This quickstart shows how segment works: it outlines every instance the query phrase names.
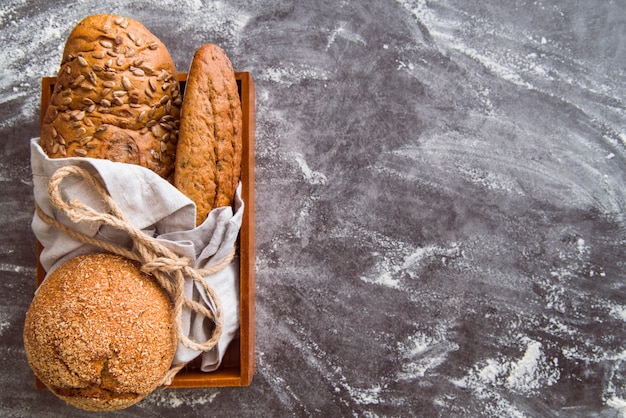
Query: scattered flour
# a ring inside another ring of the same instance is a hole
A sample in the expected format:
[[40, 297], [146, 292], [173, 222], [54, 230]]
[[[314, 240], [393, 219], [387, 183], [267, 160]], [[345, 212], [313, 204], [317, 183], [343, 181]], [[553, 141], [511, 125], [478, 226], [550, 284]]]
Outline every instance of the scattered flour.
[[626, 306], [615, 304], [609, 305], [610, 309], [610, 315], [622, 321], [626, 321]]
[[[0, 61], [3, 65], [0, 69], [0, 103], [15, 103], [11, 112], [7, 112], [4, 119], [0, 122], [0, 130], [31, 119], [38, 114], [40, 102], [38, 88], [42, 76], [56, 74], [58, 64], [63, 44], [60, 40], [64, 33], [64, 23], [53, 16], [42, 16], [36, 15], [28, 20], [17, 21], [4, 11], [3, 16], [6, 20], [3, 24], [2, 42], [16, 47], [0, 49]], [[35, 51], [37, 59], [33, 59], [27, 55], [26, 51]], [[29, 60], [28, 65], [24, 66], [24, 60]]]
[[383, 271], [383, 272], [373, 277], [361, 276], [360, 279], [365, 282], [382, 286], [394, 289], [401, 289], [401, 284], [399, 279], [394, 278], [392, 273], [388, 271]]
[[33, 275], [36, 273], [36, 269], [34, 267], [26, 266], [13, 265], [13, 264], [0, 263], [0, 271], [20, 273], [20, 274], [24, 274]]
[[10, 327], [11, 324], [10, 321], [9, 321], [4, 318], [0, 318], [0, 336], [2, 336], [6, 330]]
[[369, 388], [354, 388], [347, 386], [343, 387], [348, 390], [351, 398], [359, 405], [372, 405], [380, 403], [380, 398], [383, 388], [379, 383]]
[[260, 80], [269, 81], [288, 87], [292, 85], [297, 84], [305, 80], [316, 80], [325, 81], [331, 79], [331, 73], [327, 70], [323, 68], [310, 65], [302, 64], [299, 65], [287, 63], [283, 63], [280, 67], [274, 67], [268, 66], [261, 69], [255, 74], [255, 78]]
[[169, 390], [166, 389], [162, 390], [158, 390], [154, 392], [143, 401], [144, 403], [153, 404], [161, 406], [166, 406], [172, 408], [177, 408], [183, 406], [193, 406], [204, 405], [212, 403], [219, 394], [219, 391], [207, 391], [195, 392], [191, 395], [174, 390]]
[[439, 259], [443, 264], [447, 258], [453, 257], [457, 257], [462, 254], [460, 247], [457, 243], [452, 243], [448, 248], [437, 245], [430, 245], [418, 248], [412, 253], [405, 257], [402, 267], [404, 269], [415, 266], [420, 266], [425, 261], [431, 259]]
[[187, 0], [180, 2], [177, 0], [167, 0], [172, 10], [176, 10], [188, 15], [181, 21], [185, 23], [182, 29], [189, 32], [189, 35], [203, 37], [198, 41], [202, 43], [208, 33], [216, 32], [223, 36], [226, 35], [230, 41], [236, 45], [251, 18], [249, 14], [243, 12], [240, 8], [223, 1], [204, 2], [200, 0]]
[[335, 29], [331, 31], [328, 37], [328, 41], [326, 46], [326, 50], [328, 50], [336, 40], [337, 37], [342, 38], [348, 41], [358, 43], [364, 46], [368, 45], [362, 36], [347, 29], [348, 23], [346, 22], [339, 22], [339, 25]]
[[294, 159], [298, 164], [306, 181], [310, 184], [315, 185], [325, 185], [327, 182], [327, 178], [324, 174], [317, 171], [310, 169], [303, 155], [298, 153], [299, 154], [294, 154]]
[[473, 183], [481, 186], [488, 190], [496, 191], [513, 192], [516, 188], [515, 182], [513, 180], [505, 178], [501, 173], [490, 172], [479, 168], [475, 166], [469, 166], [465, 167], [461, 166], [458, 168], [462, 175], [464, 175], [467, 179]]
[[516, 362], [512, 363], [506, 381], [506, 386], [511, 389], [524, 393], [528, 393], [545, 386], [550, 386], [556, 383], [560, 377], [560, 373], [558, 367], [558, 360], [555, 358], [551, 360], [547, 359], [542, 350], [542, 344], [536, 341], [530, 341], [522, 358]]
[[458, 386], [470, 389], [479, 394], [490, 393], [500, 388], [505, 388], [526, 395], [531, 395], [542, 388], [554, 385], [560, 377], [560, 373], [557, 358], [548, 359], [542, 349], [542, 343], [527, 338], [526, 350], [520, 359], [499, 358], [495, 359], [484, 359], [482, 365], [478, 365], [464, 378], [455, 382]]
[[449, 341], [446, 336], [446, 330], [435, 330], [430, 336], [424, 333], [418, 332], [410, 336], [397, 344], [397, 350], [403, 359], [402, 370], [397, 376], [397, 380], [412, 380], [424, 377], [426, 374], [445, 362], [450, 352], [458, 351], [459, 347], [456, 343]]
[[[176, 7], [182, 10], [200, 11], [204, 8], [202, 0], [162, 0], [160, 3], [165, 6]], [[221, 2], [215, 2], [216, 5], [221, 5]]]
[[372, 269], [373, 270], [370, 274], [359, 277], [363, 282], [381, 285], [392, 288], [399, 289], [403, 287], [399, 277], [408, 277], [415, 279], [419, 277], [419, 273], [424, 264], [434, 262], [444, 264], [451, 258], [455, 258], [464, 255], [458, 243], [453, 243], [448, 247], [433, 244], [422, 247], [416, 248], [408, 246], [399, 246], [396, 242], [395, 253], [400, 255], [401, 258], [395, 259], [388, 256], [380, 258]]
[[619, 412], [622, 418], [626, 417], [626, 400], [615, 396], [614, 396], [606, 400], [606, 405], [611, 408], [614, 409]]
[[606, 405], [622, 414], [622, 417], [626, 417], [626, 389], [623, 384], [623, 379], [620, 373], [626, 361], [626, 349], [612, 356], [604, 355], [612, 361], [612, 367], [608, 377], [607, 385], [603, 392], [603, 399]]

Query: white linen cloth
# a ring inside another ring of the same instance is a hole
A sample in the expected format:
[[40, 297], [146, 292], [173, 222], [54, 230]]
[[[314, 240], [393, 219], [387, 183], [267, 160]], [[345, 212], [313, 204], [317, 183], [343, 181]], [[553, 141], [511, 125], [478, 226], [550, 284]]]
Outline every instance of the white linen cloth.
[[[31, 166], [33, 177], [35, 201], [44, 212], [70, 228], [92, 237], [96, 236], [131, 249], [133, 244], [127, 235], [109, 226], [92, 222], [75, 224], [53, 206], [50, 201], [47, 190], [50, 177], [62, 166], [77, 165], [88, 170], [100, 178], [111, 196], [129, 221], [148, 235], [157, 239], [177, 254], [192, 260], [191, 266], [197, 269], [207, 268], [219, 264], [235, 245], [241, 225], [244, 208], [240, 182], [234, 201], [234, 210], [229, 206], [214, 209], [203, 223], [196, 228], [195, 204], [170, 183], [153, 172], [140, 166], [97, 159], [76, 157], [57, 159], [49, 159], [39, 144], [39, 138], [32, 138], [31, 143]], [[204, 278], [215, 291], [222, 307], [223, 317], [223, 332], [217, 344], [211, 351], [201, 353], [179, 344], [172, 364], [187, 363], [202, 354], [201, 369], [207, 373], [218, 368], [228, 345], [239, 332], [239, 259], [236, 255], [232, 262], [222, 271]], [[46, 272], [50, 273], [66, 261], [78, 255], [93, 252], [95, 248], [69, 237], [43, 221], [35, 214], [32, 221], [32, 230], [44, 248], [39, 259]], [[97, 210], [104, 211], [103, 204], [86, 182], [80, 179], [66, 178], [62, 191], [66, 202], [76, 198]], [[183, 329], [192, 340], [202, 343], [210, 338], [212, 329], [210, 322], [184, 308], [182, 318]], [[187, 278], [184, 295], [209, 307], [213, 304], [201, 286]]]

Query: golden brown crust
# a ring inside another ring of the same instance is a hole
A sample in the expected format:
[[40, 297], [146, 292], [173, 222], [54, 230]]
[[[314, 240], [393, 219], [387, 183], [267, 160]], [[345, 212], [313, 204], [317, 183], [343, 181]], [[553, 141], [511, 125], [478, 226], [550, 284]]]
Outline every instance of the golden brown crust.
[[141, 273], [137, 265], [123, 257], [100, 253], [76, 257], [52, 272], [40, 286], [27, 313], [24, 330], [24, 344], [27, 358], [36, 376], [55, 394], [78, 408], [89, 410], [121, 409], [138, 402], [157, 387], [169, 369], [177, 346], [171, 300], [151, 277]]
[[114, 15], [103, 14], [89, 16], [77, 24], [67, 39], [57, 80], [41, 129], [41, 144], [46, 153], [53, 158], [84, 156], [142, 165], [166, 178], [171, 175], [174, 165], [180, 109], [182, 99], [173, 61], [166, 47], [140, 23], [132, 19]]
[[185, 89], [185, 98], [182, 106], [179, 139], [177, 150], [174, 185], [197, 204], [197, 224], [202, 223], [212, 208], [230, 205], [234, 196], [240, 178], [242, 151], [242, 112], [235, 74], [230, 61], [224, 51], [216, 45], [206, 44], [197, 50], [193, 58], [189, 72]]

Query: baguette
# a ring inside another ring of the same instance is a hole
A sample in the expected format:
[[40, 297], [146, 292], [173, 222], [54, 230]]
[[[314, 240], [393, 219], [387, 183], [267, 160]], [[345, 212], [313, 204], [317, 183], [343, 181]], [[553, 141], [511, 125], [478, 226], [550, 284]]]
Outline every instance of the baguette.
[[67, 39], [57, 80], [41, 128], [41, 146], [50, 158], [75, 157], [90, 157], [141, 165], [152, 170], [164, 178], [170, 177], [174, 168], [179, 119], [182, 100], [174, 63], [167, 49], [161, 41], [136, 20], [115, 15], [101, 14], [87, 17], [77, 24]]
[[185, 89], [185, 97], [182, 105], [179, 135], [176, 154], [174, 185], [197, 204], [196, 223], [201, 224], [213, 208], [230, 205], [237, 189], [241, 171], [242, 147], [242, 109], [235, 74], [231, 63], [225, 52], [216, 45], [206, 44], [199, 48], [194, 55], [189, 71]]

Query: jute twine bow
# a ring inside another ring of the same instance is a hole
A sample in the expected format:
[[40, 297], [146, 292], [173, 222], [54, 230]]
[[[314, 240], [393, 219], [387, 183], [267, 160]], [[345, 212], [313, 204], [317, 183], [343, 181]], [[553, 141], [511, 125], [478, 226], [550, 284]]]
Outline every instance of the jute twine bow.
[[[212, 349], [219, 341], [223, 328], [223, 314], [219, 299], [214, 290], [202, 277], [221, 271], [231, 262], [236, 252], [234, 247], [226, 258], [217, 265], [207, 269], [194, 269], [187, 258], [179, 256], [155, 239], [134, 226], [125, 216], [102, 184], [86, 169], [76, 166], [65, 166], [57, 170], [50, 179], [48, 189], [51, 203], [68, 217], [73, 223], [90, 222], [98, 222], [126, 232], [132, 240], [136, 251], [132, 251], [116, 244], [86, 235], [69, 228], [44, 212], [37, 204], [36, 213], [44, 222], [58, 229], [69, 236], [84, 243], [127, 258], [139, 262], [142, 271], [153, 276], [161, 287], [169, 294], [173, 301], [175, 318], [174, 325], [179, 343], [190, 349], [203, 352]], [[108, 213], [99, 212], [77, 199], [67, 202], [62, 198], [60, 186], [64, 179], [71, 176], [79, 176], [89, 183], [108, 208]], [[183, 307], [213, 321], [215, 325], [211, 338], [204, 342], [193, 341], [185, 333], [182, 326], [182, 317]], [[189, 277], [203, 288], [214, 306], [213, 310], [185, 296], [184, 291], [185, 277]], [[187, 363], [173, 365], [160, 384], [169, 385], [174, 377]]]

